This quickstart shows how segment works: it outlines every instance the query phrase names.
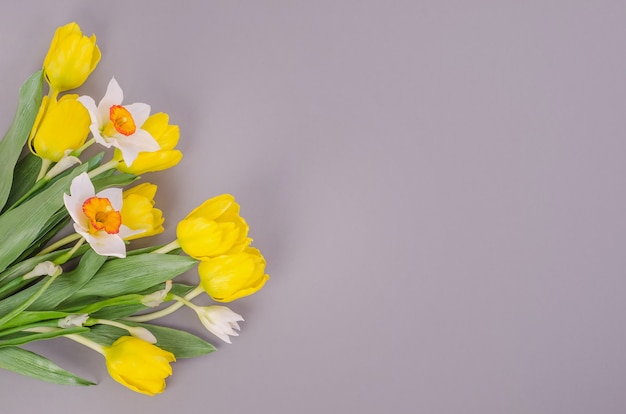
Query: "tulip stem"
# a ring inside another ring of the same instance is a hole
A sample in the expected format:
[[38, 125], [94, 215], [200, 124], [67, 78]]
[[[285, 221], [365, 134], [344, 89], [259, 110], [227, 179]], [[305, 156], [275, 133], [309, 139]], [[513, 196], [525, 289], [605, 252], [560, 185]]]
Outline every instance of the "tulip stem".
[[179, 244], [178, 240], [174, 240], [174, 241], [156, 250], [151, 252], [152, 253], [162, 254], [167, 253], [175, 249], [180, 247], [180, 242]]
[[39, 252], [36, 256], [40, 256], [54, 251], [61, 247], [74, 241], [74, 240], [78, 240], [81, 236], [80, 234], [76, 233], [73, 234], [68, 236], [58, 241], [46, 248]]
[[136, 316], [131, 316], [122, 319], [124, 320], [134, 322], [145, 322], [164, 317], [171, 314], [182, 307], [184, 304], [179, 300], [182, 299], [188, 301], [194, 298], [200, 294], [204, 291], [202, 286], [198, 286], [182, 298], [175, 296], [174, 298], [177, 302], [162, 310], [154, 312]]
[[85, 149], [86, 149], [95, 143], [95, 138], [92, 138], [84, 143], [80, 148], [76, 149], [71, 152], [70, 156], [74, 156], [79, 157]]
[[88, 174], [90, 178], [93, 178], [111, 169], [116, 168], [119, 163], [120, 162], [114, 159], [113, 159], [108, 162], [89, 172]]
[[69, 335], [64, 335], [65, 337], [83, 345], [99, 353], [104, 356], [105, 354], [104, 347], [101, 345], [95, 342], [77, 334], [67, 334]]

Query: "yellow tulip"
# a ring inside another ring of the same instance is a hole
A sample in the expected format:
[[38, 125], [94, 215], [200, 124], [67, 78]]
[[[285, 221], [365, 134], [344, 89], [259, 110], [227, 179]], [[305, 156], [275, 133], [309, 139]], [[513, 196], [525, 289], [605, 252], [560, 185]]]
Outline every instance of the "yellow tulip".
[[65, 151], [77, 149], [83, 145], [89, 133], [90, 117], [88, 112], [81, 103], [77, 101], [77, 95], [65, 95], [58, 101], [44, 97], [29, 140], [30, 148], [35, 155], [57, 163], [65, 154]]
[[176, 360], [173, 354], [143, 340], [132, 336], [122, 336], [109, 347], [104, 348], [107, 369], [112, 378], [123, 385], [134, 391], [152, 396], [161, 393], [166, 387], [165, 379], [173, 373], [170, 363]]
[[43, 63], [45, 77], [53, 91], [61, 92], [76, 88], [83, 84], [87, 78], [95, 68], [101, 58], [101, 54], [96, 42], [95, 34], [89, 37], [83, 35], [77, 23], [73, 22], [64, 26], [57, 28], [49, 49]]
[[177, 225], [177, 241], [185, 252], [196, 259], [203, 260], [223, 255], [241, 252], [253, 241], [247, 237], [249, 227], [243, 218], [239, 216], [240, 206], [235, 201], [233, 195], [224, 194], [208, 200], [194, 210]]
[[229, 302], [254, 293], [263, 287], [263, 286], [270, 276], [264, 273], [266, 262], [258, 249], [249, 247], [242, 252], [230, 255], [221, 256], [208, 260], [200, 262], [198, 269], [202, 287], [213, 300], [220, 302]]
[[144, 183], [124, 191], [121, 213], [122, 219], [122, 223], [133, 230], [143, 230], [143, 232], [124, 238], [127, 240], [131, 240], [158, 234], [164, 231], [163, 225], [164, 219], [161, 210], [153, 207], [155, 203], [154, 199], [157, 189], [155, 184]]
[[131, 173], [139, 175], [149, 172], [154, 172], [164, 170], [172, 167], [178, 164], [182, 158], [182, 152], [174, 149], [178, 142], [180, 134], [178, 125], [169, 125], [169, 116], [164, 113], [157, 113], [149, 117], [141, 127], [141, 129], [148, 131], [160, 146], [159, 150], [152, 152], [140, 152], [137, 157], [132, 163], [131, 166], [127, 166], [123, 159], [120, 149], [115, 150], [114, 158], [119, 162], [117, 169], [122, 172]]

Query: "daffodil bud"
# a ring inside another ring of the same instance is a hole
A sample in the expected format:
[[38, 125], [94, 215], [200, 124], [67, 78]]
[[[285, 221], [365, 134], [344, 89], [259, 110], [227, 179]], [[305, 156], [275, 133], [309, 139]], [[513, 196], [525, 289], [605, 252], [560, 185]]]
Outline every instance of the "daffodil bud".
[[198, 270], [202, 287], [213, 300], [220, 302], [229, 302], [254, 293], [261, 289], [270, 276], [265, 273], [266, 261], [257, 248], [248, 247], [242, 252], [230, 255], [226, 255], [200, 262]]
[[150, 116], [142, 126], [143, 129], [149, 132], [159, 145], [160, 149], [152, 152], [140, 152], [137, 157], [130, 166], [125, 163], [121, 151], [116, 149], [113, 158], [119, 161], [117, 168], [119, 171], [139, 175], [149, 172], [154, 172], [164, 170], [172, 167], [178, 164], [182, 158], [182, 152], [178, 150], [174, 149], [178, 142], [180, 134], [178, 125], [169, 125], [169, 116], [164, 113], [158, 113]]
[[249, 227], [243, 218], [239, 216], [240, 206], [235, 201], [233, 195], [224, 194], [208, 200], [194, 210], [178, 224], [176, 232], [178, 241], [182, 249], [189, 255], [200, 260], [204, 260], [214, 257], [243, 251], [250, 244], [251, 239], [247, 237]]
[[164, 219], [161, 210], [153, 207], [155, 203], [154, 199], [157, 189], [155, 184], [144, 183], [127, 190], [123, 192], [123, 201], [121, 213], [122, 217], [122, 223], [134, 230], [141, 230], [142, 232], [136, 234], [125, 238], [127, 240], [151, 236], [165, 231], [163, 225]]
[[29, 138], [29, 144], [32, 152], [41, 158], [56, 162], [60, 161], [68, 152], [79, 148], [84, 144], [89, 132], [90, 119], [89, 114], [82, 104], [77, 101], [77, 95], [65, 95], [58, 101], [45, 97], [43, 101], [33, 129]]
[[43, 65], [45, 77], [53, 91], [61, 92], [76, 88], [82, 85], [95, 68], [101, 58], [101, 54], [96, 42], [95, 34], [89, 37], [83, 35], [77, 23], [73, 22], [57, 28]]
[[170, 363], [177, 360], [173, 354], [143, 340], [132, 336], [122, 336], [109, 347], [104, 348], [107, 370], [113, 379], [132, 390], [141, 393], [151, 396], [163, 392], [166, 386], [165, 379], [173, 373]]

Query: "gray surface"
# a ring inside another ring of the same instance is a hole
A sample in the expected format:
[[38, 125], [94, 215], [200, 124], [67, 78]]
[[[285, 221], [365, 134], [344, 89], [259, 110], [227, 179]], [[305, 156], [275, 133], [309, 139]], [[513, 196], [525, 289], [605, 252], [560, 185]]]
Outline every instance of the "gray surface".
[[[146, 177], [160, 185], [158, 201], [170, 226], [160, 242], [173, 238], [173, 224], [207, 197], [230, 191], [239, 200], [257, 246], [265, 253], [272, 278], [262, 292], [231, 306], [246, 317], [241, 336], [211, 356], [177, 362], [165, 394], [151, 399], [128, 391], [110, 380], [99, 356], [73, 343], [54, 341], [34, 347], [71, 369], [100, 383], [96, 388], [75, 388], [44, 384], [6, 372], [0, 372], [2, 412], [92, 412], [322, 413], [622, 413], [626, 411], [625, 303], [625, 194], [626, 3], [617, 1], [309, 1], [209, 2], [92, 1], [16, 2], [0, 14], [1, 51], [0, 118], [5, 129], [13, 110], [18, 86], [41, 62], [55, 27], [73, 19], [98, 36], [104, 59], [82, 92], [100, 96], [112, 74], [117, 77], [129, 101], [146, 101], [181, 125], [184, 162], [171, 171]], [[191, 313], [183, 312], [165, 321], [208, 337]]]

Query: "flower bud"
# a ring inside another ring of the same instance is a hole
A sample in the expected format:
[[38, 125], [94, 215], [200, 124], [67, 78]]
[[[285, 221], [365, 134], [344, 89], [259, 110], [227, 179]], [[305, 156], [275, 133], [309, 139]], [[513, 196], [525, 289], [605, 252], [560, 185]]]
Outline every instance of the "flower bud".
[[224, 194], [208, 200], [194, 210], [177, 225], [177, 239], [185, 253], [199, 260], [204, 260], [222, 255], [240, 252], [250, 244], [251, 239], [247, 237], [249, 227], [243, 218], [239, 214], [240, 207], [235, 201], [233, 195]]
[[230, 255], [226, 255], [200, 262], [198, 270], [202, 287], [213, 300], [220, 302], [230, 302], [239, 298], [250, 295], [261, 289], [270, 276], [264, 273], [266, 262], [258, 249], [249, 247], [242, 252]]
[[71, 151], [79, 148], [84, 144], [89, 132], [90, 118], [88, 112], [81, 103], [77, 101], [77, 95], [65, 95], [58, 101], [45, 97], [43, 101], [33, 129], [29, 138], [29, 144], [32, 152], [41, 158], [56, 162], [60, 161], [65, 155], [67, 151]]
[[154, 208], [155, 203], [154, 198], [157, 188], [155, 184], [144, 183], [127, 190], [123, 192], [123, 202], [121, 211], [122, 223], [132, 230], [142, 230], [142, 232], [126, 237], [125, 240], [132, 240], [138, 238], [146, 237], [158, 234], [164, 231], [163, 223], [164, 219], [161, 210]]
[[83, 35], [78, 23], [72, 22], [57, 29], [43, 64], [45, 77], [53, 91], [61, 92], [76, 88], [82, 85], [95, 68], [101, 57], [101, 53], [96, 43], [95, 35], [88, 37]]
[[123, 385], [134, 391], [152, 396], [161, 393], [166, 387], [165, 379], [173, 373], [170, 363], [176, 360], [173, 354], [143, 340], [132, 336], [122, 336], [110, 346], [104, 349], [107, 369], [112, 378]]

